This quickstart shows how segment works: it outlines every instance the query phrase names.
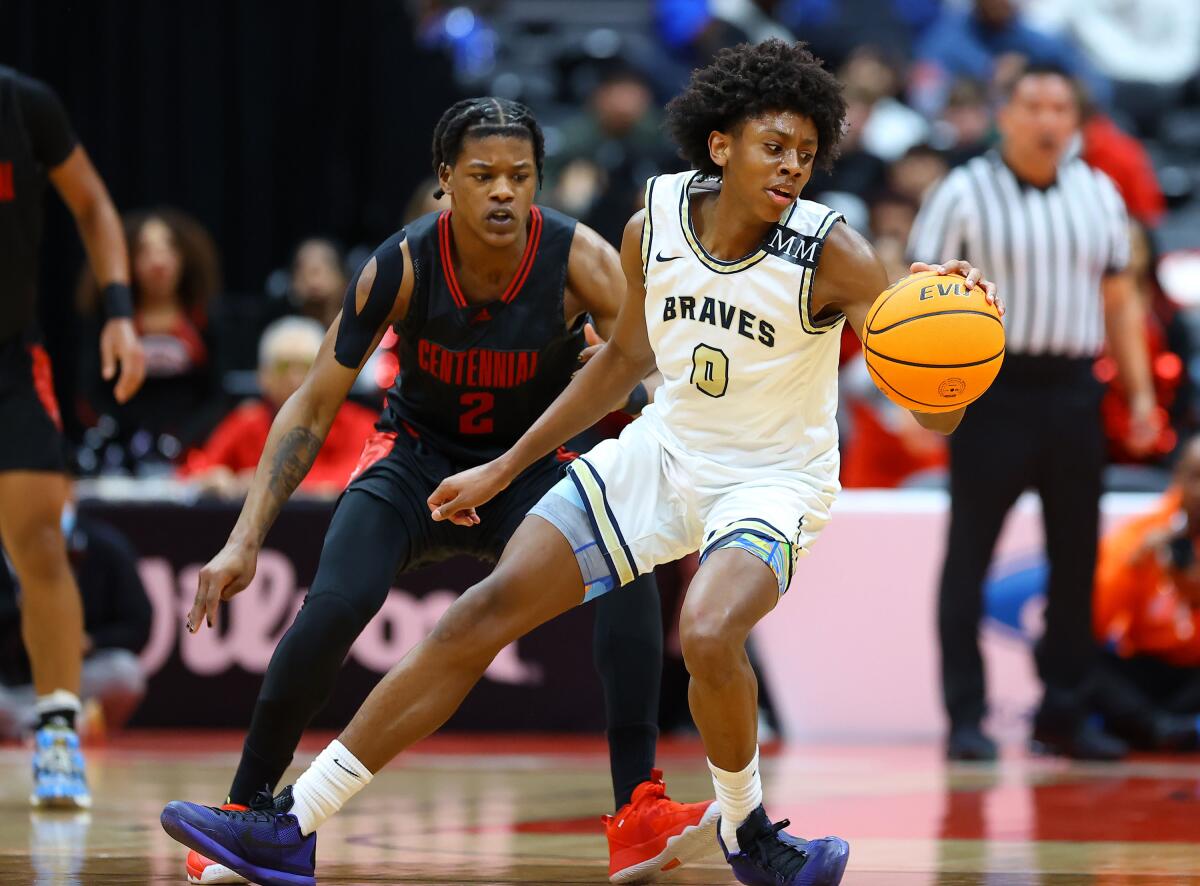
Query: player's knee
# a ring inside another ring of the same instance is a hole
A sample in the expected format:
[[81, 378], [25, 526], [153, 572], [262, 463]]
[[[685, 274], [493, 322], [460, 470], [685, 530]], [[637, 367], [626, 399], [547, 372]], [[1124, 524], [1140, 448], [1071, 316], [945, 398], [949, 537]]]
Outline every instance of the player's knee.
[[56, 522], [40, 521], [19, 528], [10, 535], [9, 553], [21, 581], [27, 585], [33, 585], [43, 581], [58, 579], [69, 573], [65, 544], [60, 527]]
[[680, 623], [680, 641], [686, 667], [691, 675], [702, 678], [715, 677], [730, 673], [737, 658], [744, 648], [744, 638], [722, 619], [706, 614], [702, 614], [683, 618]]
[[485, 665], [508, 643], [503, 631], [505, 606], [502, 590], [498, 582], [489, 577], [472, 587], [453, 603], [438, 621], [428, 639], [458, 661], [486, 660]]

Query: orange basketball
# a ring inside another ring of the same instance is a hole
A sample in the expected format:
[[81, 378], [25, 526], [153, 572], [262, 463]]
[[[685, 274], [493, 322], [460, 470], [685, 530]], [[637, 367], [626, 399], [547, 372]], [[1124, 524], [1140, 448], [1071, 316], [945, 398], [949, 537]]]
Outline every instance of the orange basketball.
[[1003, 361], [1006, 335], [997, 309], [986, 301], [983, 287], [966, 288], [964, 277], [925, 272], [902, 278], [881, 294], [866, 317], [862, 338], [866, 362], [873, 381], [890, 400], [908, 409], [926, 412], [948, 412], [966, 405], [980, 397], [994, 380]]

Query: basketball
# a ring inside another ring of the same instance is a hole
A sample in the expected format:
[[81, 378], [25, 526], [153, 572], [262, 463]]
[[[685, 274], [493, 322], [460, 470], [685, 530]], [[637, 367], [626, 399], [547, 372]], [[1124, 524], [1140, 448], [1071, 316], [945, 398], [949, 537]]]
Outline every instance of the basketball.
[[907, 409], [931, 413], [951, 411], [973, 402], [988, 389], [1001, 367], [1005, 350], [1005, 330], [996, 307], [987, 302], [983, 287], [966, 288], [964, 277], [926, 272], [902, 278], [882, 293], [871, 308], [864, 325], [862, 340], [867, 367], [874, 382], [889, 399]]

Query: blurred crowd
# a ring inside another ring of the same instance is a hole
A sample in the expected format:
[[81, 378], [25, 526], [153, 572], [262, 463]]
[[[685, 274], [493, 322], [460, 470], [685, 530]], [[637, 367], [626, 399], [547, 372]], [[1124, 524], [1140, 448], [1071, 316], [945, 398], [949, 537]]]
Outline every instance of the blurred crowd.
[[[925, 195], [950, 169], [987, 150], [995, 141], [994, 110], [1005, 83], [1025, 60], [1052, 63], [1074, 73], [1087, 111], [1074, 151], [1114, 180], [1129, 209], [1134, 275], [1148, 311], [1146, 329], [1159, 408], [1167, 419], [1152, 453], [1135, 457], [1122, 446], [1127, 416], [1111, 358], [1097, 359], [1094, 373], [1110, 387], [1104, 410], [1115, 487], [1163, 490], [1174, 470], [1181, 479], [1153, 517], [1109, 544], [1102, 559], [1096, 634], [1128, 667], [1109, 678], [1126, 690], [1105, 714], [1138, 746], [1152, 747], [1198, 735], [1192, 719], [1181, 732], [1178, 716], [1200, 710], [1200, 590], [1200, 567], [1193, 548], [1171, 547], [1171, 523], [1180, 512], [1200, 514], [1200, 447], [1176, 465], [1200, 425], [1197, 397], [1200, 292], [1194, 282], [1200, 202], [1192, 193], [1200, 175], [1200, 5], [1162, 0], [595, 0], [551, 4], [418, 0], [414, 19], [420, 44], [446, 55], [461, 94], [501, 94], [530, 103], [546, 128], [546, 175], [539, 201], [576, 216], [616, 245], [628, 216], [640, 207], [646, 178], [683, 167], [662, 129], [663, 104], [721, 47], [776, 36], [807, 41], [844, 84], [850, 114], [842, 155], [832, 172], [815, 173], [803, 196], [830, 204], [872, 239], [893, 279], [907, 273], [909, 232]], [[255, 292], [224, 290], [220, 245], [186, 207], [152, 207], [125, 214], [136, 327], [145, 348], [148, 380], [137, 398], [119, 405], [99, 375], [91, 347], [81, 350], [74, 468], [80, 476], [174, 477], [200, 494], [239, 499], [248, 487], [275, 412], [300, 385], [341, 305], [347, 283], [375, 243], [346, 244], [319, 230], [297, 244]], [[68, 529], [74, 560], [111, 564], [83, 569], [92, 684], [110, 723], [120, 724], [144, 689], [130, 653], [144, 644], [149, 611], [128, 543], [84, 522]], [[946, 443], [882, 397], [868, 377], [853, 331], [845, 331], [842, 361], [842, 484], [850, 488], [937, 485], [945, 481]], [[399, 366], [395, 337], [389, 333], [368, 363], [299, 494], [335, 497], [348, 480]], [[0, 736], [28, 719], [27, 663], [14, 653], [0, 664]], [[417, 186], [395, 227], [448, 205], [431, 178]], [[0, 568], [0, 652], [18, 647], [9, 571]], [[85, 267], [79, 276], [78, 308], [97, 323], [99, 295]], [[1169, 695], [1155, 696], [1163, 661], [1184, 670]], [[106, 619], [129, 627], [123, 635], [106, 627]]]
[[[1104, 408], [1113, 462], [1150, 468], [1116, 473], [1115, 485], [1161, 488], [1179, 442], [1197, 427], [1190, 293], [1173, 293], [1159, 273], [1165, 241], [1173, 252], [1186, 245], [1196, 167], [1183, 158], [1200, 145], [1200, 11], [1190, 4], [1010, 0], [657, 0], [639, 35], [600, 25], [564, 31], [554, 53], [531, 76], [511, 48], [524, 26], [518, 4], [425, 1], [417, 5], [418, 40], [448, 55], [463, 93], [507, 91], [533, 105], [547, 128], [547, 169], [541, 201], [576, 216], [616, 244], [626, 218], [639, 207], [646, 178], [681, 166], [661, 128], [662, 106], [695, 67], [724, 45], [776, 36], [807, 40], [844, 83], [850, 111], [842, 156], [831, 173], [816, 173], [804, 195], [839, 208], [852, 226], [869, 234], [894, 278], [905, 273], [908, 234], [923, 197], [947, 170], [986, 150], [994, 139], [994, 107], [1004, 83], [1025, 59], [1058, 64], [1075, 74], [1088, 111], [1076, 151], [1115, 180], [1129, 207], [1137, 283], [1149, 309], [1147, 330], [1159, 403], [1169, 420], [1152, 455], [1135, 458], [1120, 444], [1125, 416], [1111, 359], [1097, 361], [1096, 375], [1115, 387]], [[119, 407], [87, 363], [76, 411], [85, 429], [76, 454], [80, 474], [178, 475], [209, 493], [236, 496], [243, 490], [274, 411], [294, 390], [340, 306], [346, 282], [371, 244], [344, 245], [319, 234], [297, 244], [289, 262], [268, 277], [261, 292], [227, 297], [222, 291], [219, 248], [200, 224], [179, 208], [156, 208], [127, 214], [136, 319], [147, 352], [148, 380], [142, 395]], [[852, 488], [941, 483], [945, 444], [881, 397], [867, 376], [854, 335], [847, 331], [843, 359], [843, 484]], [[333, 495], [348, 476], [381, 397], [398, 369], [393, 340], [385, 340], [362, 379], [305, 491]], [[443, 206], [430, 179], [418, 186], [397, 225]], [[94, 311], [97, 295], [83, 273], [78, 302], [85, 312]], [[595, 6], [619, 20], [630, 4], [615, 0]]]

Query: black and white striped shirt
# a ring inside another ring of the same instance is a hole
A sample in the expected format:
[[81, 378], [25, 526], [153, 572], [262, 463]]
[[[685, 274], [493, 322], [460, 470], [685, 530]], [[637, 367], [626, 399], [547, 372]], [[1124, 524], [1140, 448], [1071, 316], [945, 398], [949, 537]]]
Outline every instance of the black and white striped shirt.
[[1129, 260], [1129, 237], [1124, 203], [1108, 176], [1075, 158], [1059, 166], [1056, 182], [1044, 189], [1020, 181], [995, 150], [952, 170], [925, 200], [909, 237], [910, 258], [931, 263], [964, 257], [995, 282], [1006, 305], [1005, 322], [1008, 352], [1018, 354], [1090, 357], [1100, 352], [1104, 342], [1104, 313], [1100, 285], [1102, 276], [1125, 269]]

